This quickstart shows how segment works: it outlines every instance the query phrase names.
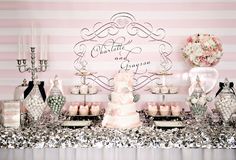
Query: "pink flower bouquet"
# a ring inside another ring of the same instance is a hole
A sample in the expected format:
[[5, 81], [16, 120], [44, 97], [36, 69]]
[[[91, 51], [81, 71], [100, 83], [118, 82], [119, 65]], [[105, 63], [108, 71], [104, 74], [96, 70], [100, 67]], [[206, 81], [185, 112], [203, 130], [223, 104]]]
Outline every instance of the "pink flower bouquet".
[[187, 43], [183, 49], [183, 54], [184, 58], [192, 64], [192, 65], [200, 67], [209, 67], [213, 66], [218, 63], [220, 59], [223, 54], [222, 50], [222, 46], [219, 40], [219, 39], [212, 35], [208, 34], [196, 34], [189, 37], [188, 36]]

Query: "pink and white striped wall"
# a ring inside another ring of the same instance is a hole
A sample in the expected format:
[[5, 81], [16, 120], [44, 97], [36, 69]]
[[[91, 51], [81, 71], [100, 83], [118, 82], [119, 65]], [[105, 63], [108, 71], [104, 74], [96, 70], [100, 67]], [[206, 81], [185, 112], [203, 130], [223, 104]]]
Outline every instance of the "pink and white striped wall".
[[[168, 98], [173, 101], [183, 101], [187, 94], [188, 83], [181, 79], [181, 74], [189, 70], [190, 67], [185, 63], [181, 55], [181, 50], [188, 35], [199, 33], [207, 33], [214, 34], [220, 38], [223, 44], [224, 51], [224, 55], [221, 61], [216, 67], [220, 74], [220, 81], [227, 77], [236, 83], [236, 0], [129, 0], [69, 0], [1, 0], [0, 3], [0, 99], [13, 99], [14, 88], [21, 83], [24, 78], [31, 78], [28, 73], [19, 73], [16, 66], [18, 35], [29, 35], [30, 31], [31, 23], [34, 22], [40, 32], [49, 35], [49, 67], [47, 73], [40, 73], [39, 77], [47, 82], [56, 74], [62, 78], [66, 95], [69, 101], [80, 101], [82, 97], [69, 95], [70, 87], [77, 83], [77, 79], [74, 75], [75, 71], [73, 65], [75, 58], [73, 51], [73, 47], [80, 39], [80, 30], [85, 27], [91, 28], [97, 21], [105, 22], [109, 20], [111, 16], [118, 12], [124, 11], [133, 14], [141, 22], [150, 22], [156, 28], [163, 27], [166, 31], [166, 40], [170, 42], [174, 47], [174, 51], [171, 57], [174, 63], [173, 71], [176, 75], [177, 81], [169, 80], [182, 88], [179, 95]], [[110, 60], [102, 59], [97, 60], [99, 61], [93, 62], [94, 66], [101, 66], [96, 68], [96, 72], [101, 73], [108, 72], [112, 74], [116, 72], [116, 68], [111, 67], [105, 68], [100, 64], [111, 64]], [[88, 98], [92, 101], [107, 101], [107, 92], [101, 92], [102, 93]], [[146, 92], [142, 94], [142, 101], [152, 101], [157, 100], [157, 97]], [[160, 60], [156, 58], [156, 63]]]

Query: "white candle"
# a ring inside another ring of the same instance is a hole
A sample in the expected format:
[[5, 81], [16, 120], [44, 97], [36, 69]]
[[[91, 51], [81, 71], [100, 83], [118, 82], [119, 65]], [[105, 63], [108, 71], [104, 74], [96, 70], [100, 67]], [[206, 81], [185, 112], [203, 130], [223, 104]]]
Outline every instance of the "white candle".
[[23, 58], [21, 56], [21, 36], [18, 36], [18, 59], [19, 59]]
[[22, 36], [22, 42], [21, 46], [22, 44], [22, 49], [23, 59], [26, 59], [25, 48], [25, 36]]
[[44, 54], [44, 59], [47, 60], [48, 48], [48, 36], [45, 36], [45, 45], [44, 49], [45, 47]]
[[31, 47], [34, 47], [34, 37], [35, 39], [34, 34], [34, 24], [32, 22], [31, 27]]
[[43, 55], [44, 51], [43, 46], [44, 48], [43, 41], [44, 36], [42, 34], [40, 37], [40, 60], [44, 59]]

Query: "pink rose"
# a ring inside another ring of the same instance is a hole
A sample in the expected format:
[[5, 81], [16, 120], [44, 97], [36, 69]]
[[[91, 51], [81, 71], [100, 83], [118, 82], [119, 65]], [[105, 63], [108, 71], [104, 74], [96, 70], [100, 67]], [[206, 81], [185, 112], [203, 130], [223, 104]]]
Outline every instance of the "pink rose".
[[188, 37], [187, 42], [188, 43], [192, 43], [193, 41], [192, 37], [190, 37], [192, 36]]

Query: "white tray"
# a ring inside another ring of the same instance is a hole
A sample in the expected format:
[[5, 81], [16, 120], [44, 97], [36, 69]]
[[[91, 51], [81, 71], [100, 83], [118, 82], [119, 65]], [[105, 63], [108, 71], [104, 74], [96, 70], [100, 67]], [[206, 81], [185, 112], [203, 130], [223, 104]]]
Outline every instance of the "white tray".
[[62, 126], [67, 127], [81, 127], [90, 126], [92, 123], [92, 121], [64, 121], [62, 124]]
[[181, 128], [185, 127], [182, 121], [154, 121], [154, 123], [157, 127], [170, 128]]

